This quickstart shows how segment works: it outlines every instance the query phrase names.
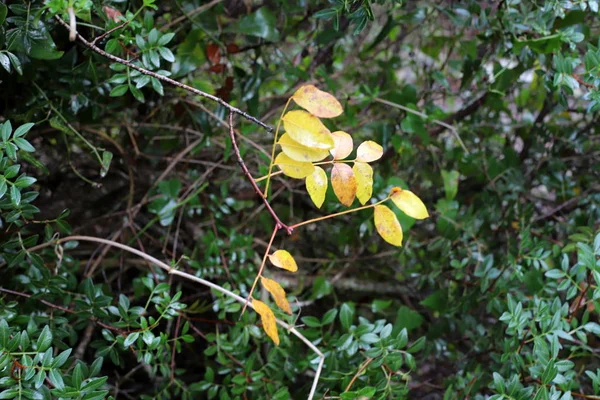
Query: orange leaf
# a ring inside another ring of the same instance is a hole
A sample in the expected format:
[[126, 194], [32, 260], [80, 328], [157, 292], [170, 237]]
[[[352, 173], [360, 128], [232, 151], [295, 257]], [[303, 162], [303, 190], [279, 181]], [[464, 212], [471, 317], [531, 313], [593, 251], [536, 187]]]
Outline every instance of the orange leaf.
[[307, 190], [314, 204], [319, 208], [321, 207], [325, 199], [328, 185], [326, 172], [320, 167], [316, 166], [312, 174], [307, 176], [305, 182]]
[[361, 204], [364, 205], [370, 199], [372, 195], [373, 183], [373, 169], [369, 164], [361, 162], [355, 162], [355, 163], [352, 169], [356, 178], [357, 182], [357, 191], [356, 195]]
[[351, 206], [356, 195], [357, 187], [357, 181], [353, 171], [349, 165], [342, 163], [334, 163], [332, 170], [331, 177], [332, 188], [340, 203], [346, 206]]
[[356, 160], [363, 162], [371, 162], [377, 160], [383, 156], [383, 150], [382, 146], [372, 141], [365, 141], [358, 146], [357, 152], [357, 156]]
[[292, 313], [290, 305], [286, 297], [286, 294], [283, 288], [275, 281], [269, 278], [261, 277], [261, 283], [265, 288], [273, 297], [278, 307], [287, 313], [291, 315]]
[[294, 259], [288, 251], [284, 250], [276, 250], [273, 254], [269, 255], [269, 259], [274, 266], [287, 270], [287, 271], [296, 272], [298, 268], [296, 263]]
[[352, 152], [353, 148], [353, 142], [352, 138], [348, 133], [341, 131], [336, 131], [331, 134], [333, 138], [334, 142], [334, 148], [329, 151], [335, 159], [338, 160], [345, 159]]
[[228, 53], [231, 54], [239, 53], [240, 49], [238, 45], [234, 43], [229, 43], [231, 44], [227, 44], [226, 48]]
[[329, 151], [325, 149], [317, 149], [304, 146], [293, 140], [288, 133], [284, 133], [281, 137], [278, 142], [284, 153], [294, 160], [306, 162], [312, 162], [321, 161], [329, 155]]
[[313, 173], [315, 167], [312, 163], [308, 162], [303, 162], [294, 160], [282, 152], [278, 154], [274, 162], [282, 170], [284, 174], [290, 177], [298, 179], [302, 179]]
[[122, 14], [120, 11], [114, 8], [107, 6], [103, 6], [103, 10], [106, 15], [108, 19], [112, 19], [114, 22], [118, 22]]
[[252, 304], [255, 310], [261, 317], [261, 321], [264, 329], [267, 334], [273, 341], [278, 347], [279, 344], [279, 338], [277, 329], [276, 320], [275, 316], [272, 310], [264, 303], [256, 299], [252, 299]]
[[283, 119], [284, 128], [293, 140], [304, 146], [317, 149], [330, 149], [334, 147], [334, 142], [330, 132], [317, 117], [301, 110], [295, 110], [289, 112], [284, 115]]
[[402, 229], [393, 211], [384, 205], [376, 205], [374, 212], [374, 220], [376, 229], [382, 238], [387, 242], [395, 246], [401, 246], [403, 237]]
[[425, 205], [414, 193], [408, 190], [403, 190], [395, 186], [392, 190], [391, 198], [395, 205], [406, 214], [411, 217], [417, 219], [424, 219], [429, 217], [429, 215]]
[[312, 85], [305, 85], [297, 90], [292, 97], [296, 103], [314, 115], [321, 118], [330, 118], [338, 116], [344, 111], [341, 105], [335, 98], [335, 97], [328, 93], [320, 90]]

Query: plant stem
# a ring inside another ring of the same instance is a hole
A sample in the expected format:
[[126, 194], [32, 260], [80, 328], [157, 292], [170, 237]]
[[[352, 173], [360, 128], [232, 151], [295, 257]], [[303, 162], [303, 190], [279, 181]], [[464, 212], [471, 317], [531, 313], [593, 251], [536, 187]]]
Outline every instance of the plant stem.
[[249, 293], [247, 297], [241, 313], [240, 318], [242, 317], [248, 305], [250, 299], [256, 286], [258, 281], [261, 276], [271, 247], [277, 232], [279, 230], [277, 226], [274, 227], [271, 237], [264, 254], [261, 265]]
[[324, 220], [347, 214], [367, 209], [372, 208], [390, 199], [390, 195], [384, 199], [376, 203], [367, 205], [352, 209], [343, 211], [336, 213], [316, 218], [304, 221], [291, 226], [289, 228], [295, 229], [302, 226], [318, 222]]
[[275, 150], [277, 142], [278, 134], [281, 124], [282, 119], [287, 109], [292, 98], [290, 97], [287, 102], [282, 112], [279, 120], [277, 124], [274, 136], [270, 162], [267, 176], [267, 180], [264, 192], [264, 197], [267, 198], [268, 194], [269, 187], [271, 174], [275, 157]]

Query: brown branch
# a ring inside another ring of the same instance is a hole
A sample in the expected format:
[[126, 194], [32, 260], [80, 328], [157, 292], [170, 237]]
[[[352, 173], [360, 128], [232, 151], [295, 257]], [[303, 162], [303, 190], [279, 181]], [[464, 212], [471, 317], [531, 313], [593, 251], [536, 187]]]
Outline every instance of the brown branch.
[[[273, 128], [245, 112], [231, 105], [222, 99], [218, 97], [194, 88], [177, 81], [144, 68], [132, 62], [113, 55], [106, 52], [84, 38], [77, 32], [76, 36], [79, 41], [91, 50], [115, 62], [122, 64], [139, 72], [185, 90], [189, 92], [211, 100], [226, 108], [231, 112], [238, 114], [250, 121], [264, 128], [270, 133], [273, 129]], [[56, 20], [67, 29], [69, 29], [69, 25], [59, 17], [55, 16]]]
[[233, 127], [233, 112], [231, 111], [229, 115], [229, 132], [232, 143], [232, 146], [234, 150], [239, 164], [258, 196], [261, 198], [265, 206], [275, 221], [276, 223], [276, 230], [284, 229], [288, 235], [291, 235], [294, 229], [290, 227], [282, 222], [278, 216], [272, 208], [267, 198], [263, 194], [250, 173], [242, 158], [236, 141], [235, 134]]
[[[47, 306], [64, 312], [70, 314], [75, 315], [80, 313], [70, 309], [47, 301], [43, 299], [36, 299], [38, 298], [34, 299]], [[87, 319], [106, 329], [114, 331], [124, 335], [128, 333], [119, 328], [114, 327], [103, 322], [94, 317], [90, 317]], [[32, 295], [0, 287], [0, 292], [2, 292], [13, 295], [27, 298], [31, 298]]]

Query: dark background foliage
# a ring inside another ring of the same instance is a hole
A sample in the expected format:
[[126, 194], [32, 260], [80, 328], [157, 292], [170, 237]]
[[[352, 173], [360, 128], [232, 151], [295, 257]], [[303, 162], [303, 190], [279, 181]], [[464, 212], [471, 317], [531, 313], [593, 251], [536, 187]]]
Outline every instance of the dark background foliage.
[[[0, 398], [143, 398], [296, 399], [308, 396], [318, 359], [302, 342], [280, 329], [281, 343], [277, 348], [265, 336], [254, 312], [240, 318], [241, 304], [214, 291], [168, 274], [132, 254], [95, 243], [73, 240], [58, 244], [57, 239], [74, 234], [109, 239], [131, 246], [187, 272], [247, 296], [274, 223], [236, 163], [227, 129], [227, 110], [218, 104], [117, 63], [73, 40], [55, 17], [69, 21], [68, 7], [76, 14], [79, 34], [106, 52], [220, 98], [273, 126], [289, 96], [302, 84], [311, 83], [335, 95], [345, 107], [343, 116], [326, 122], [329, 128], [351, 132], [356, 142], [375, 139], [386, 151], [375, 167], [374, 198], [384, 198], [392, 186], [408, 187], [424, 200], [432, 217], [419, 223], [397, 211], [406, 234], [403, 248], [391, 248], [375, 234], [370, 212], [359, 212], [278, 236], [273, 246], [291, 251], [300, 266], [297, 274], [272, 273], [286, 287], [295, 316], [278, 315], [295, 326], [327, 355], [315, 398], [508, 399], [552, 399], [591, 398], [600, 395], [600, 364], [597, 351], [600, 268], [600, 136], [597, 129], [600, 95], [598, 1], [331, 1], [153, 1], [39, 0], [0, 2], [0, 218]], [[271, 204], [285, 221], [297, 222], [342, 210], [330, 192], [321, 211], [312, 206], [302, 182], [278, 176], [273, 181]], [[243, 159], [256, 177], [267, 174], [272, 134], [237, 115]]]

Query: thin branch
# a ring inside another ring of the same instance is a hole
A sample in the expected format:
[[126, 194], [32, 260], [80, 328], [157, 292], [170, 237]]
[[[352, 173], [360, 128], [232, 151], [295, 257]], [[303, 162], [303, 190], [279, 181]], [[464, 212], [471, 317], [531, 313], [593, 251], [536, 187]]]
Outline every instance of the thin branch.
[[212, 2], [202, 5], [193, 10], [188, 13], [183, 15], [168, 23], [161, 27], [160, 31], [164, 32], [165, 31], [174, 25], [178, 24], [186, 19], [191, 19], [191, 17], [199, 13], [201, 13], [217, 4], [222, 2], [224, 0], [213, 0]]
[[[46, 247], [63, 243], [70, 241], [83, 241], [99, 243], [118, 248], [136, 255], [165, 270], [169, 274], [176, 275], [188, 280], [196, 282], [216, 290], [225, 295], [234, 299], [240, 303], [244, 304], [246, 299], [214, 283], [176, 269], [150, 255], [129, 246], [110, 240], [89, 236], [73, 235], [54, 241], [44, 243], [35, 247], [36, 250]], [[276, 323], [296, 336], [320, 358], [319, 364], [318, 364], [308, 400], [313, 399], [325, 359], [325, 355], [308, 339], [294, 327], [283, 321], [276, 319]], [[249, 307], [255, 309], [250, 302]], [[34, 247], [27, 250], [32, 252]]]
[[[272, 132], [273, 128], [245, 112], [231, 105], [222, 99], [218, 97], [194, 88], [152, 71], [146, 69], [134, 63], [108, 53], [98, 47], [84, 38], [79, 33], [75, 33], [80, 42], [93, 51], [115, 62], [122, 64], [139, 72], [185, 90], [189, 92], [211, 100], [226, 108], [231, 112], [238, 114], [250, 121], [264, 128], [269, 132]], [[67, 29], [69, 29], [69, 25], [58, 16], [55, 16], [56, 20]]]
[[253, 178], [243, 160], [241, 156], [239, 148], [236, 141], [235, 134], [233, 127], [233, 112], [230, 112], [229, 117], [229, 132], [232, 143], [233, 148], [237, 157], [237, 160], [244, 173], [248, 179], [255, 191], [261, 198], [267, 209], [275, 221], [276, 223], [276, 230], [284, 229], [288, 235], [291, 235], [294, 229], [290, 227], [282, 222], [278, 216], [272, 208], [269, 202], [265, 197]]

